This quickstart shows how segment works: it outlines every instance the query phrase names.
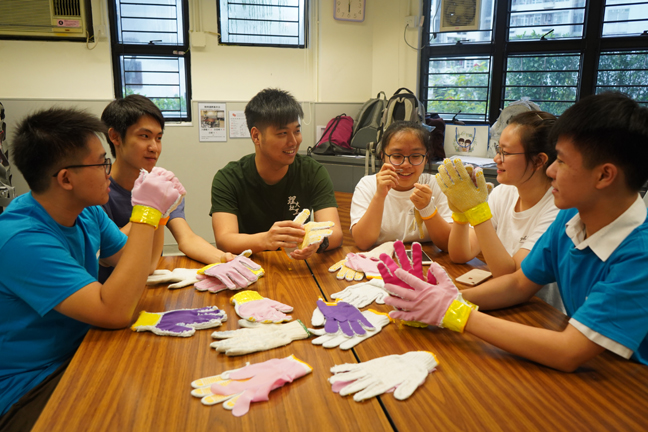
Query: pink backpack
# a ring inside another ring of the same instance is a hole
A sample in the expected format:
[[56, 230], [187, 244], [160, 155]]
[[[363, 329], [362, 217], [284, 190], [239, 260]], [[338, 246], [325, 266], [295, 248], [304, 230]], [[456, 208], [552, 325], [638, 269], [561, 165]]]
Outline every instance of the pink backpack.
[[355, 152], [350, 144], [353, 128], [353, 118], [344, 114], [342, 114], [330, 120], [327, 125], [323, 135], [312, 150], [313, 153], [320, 155], [354, 154]]

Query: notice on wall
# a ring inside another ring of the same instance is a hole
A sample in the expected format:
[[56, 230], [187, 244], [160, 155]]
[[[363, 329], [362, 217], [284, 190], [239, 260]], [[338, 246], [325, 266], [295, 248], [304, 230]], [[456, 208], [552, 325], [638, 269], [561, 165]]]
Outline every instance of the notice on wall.
[[250, 134], [247, 125], [245, 116], [244, 111], [229, 111], [229, 138], [249, 138]]
[[226, 103], [199, 103], [200, 130], [199, 142], [223, 142], [227, 141], [226, 132]]
[[455, 155], [478, 157], [485, 158], [488, 146], [488, 137], [489, 129], [488, 125], [467, 126], [450, 125], [446, 125], [445, 133], [444, 148], [446, 156]]

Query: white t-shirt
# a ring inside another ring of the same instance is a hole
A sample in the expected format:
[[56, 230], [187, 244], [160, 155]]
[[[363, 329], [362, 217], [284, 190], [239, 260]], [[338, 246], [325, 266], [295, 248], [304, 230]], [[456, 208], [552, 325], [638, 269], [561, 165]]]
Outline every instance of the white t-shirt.
[[[515, 212], [515, 207], [519, 198], [518, 189], [514, 186], [500, 184], [494, 188], [488, 200], [492, 215], [491, 221], [500, 240], [508, 253], [512, 256], [522, 248], [530, 250], [555, 219], [560, 210], [555, 206], [551, 186], [540, 201], [531, 208], [520, 212]], [[535, 295], [564, 313], [565, 311], [557, 285], [553, 283], [544, 287]]]
[[[385, 199], [380, 232], [376, 244], [380, 244], [389, 241], [401, 240], [405, 242], [418, 241], [423, 243], [431, 240], [425, 224], [423, 224], [424, 238], [420, 238], [414, 214], [414, 204], [410, 201], [411, 190], [402, 192], [391, 189]], [[351, 229], [364, 215], [377, 190], [376, 175], [370, 175], [362, 178], [356, 186], [352, 199], [350, 215], [350, 223]], [[448, 207], [446, 197], [441, 191], [434, 176], [423, 172], [419, 178], [418, 183], [430, 186], [439, 213], [447, 222], [452, 222], [451, 216], [452, 212]]]

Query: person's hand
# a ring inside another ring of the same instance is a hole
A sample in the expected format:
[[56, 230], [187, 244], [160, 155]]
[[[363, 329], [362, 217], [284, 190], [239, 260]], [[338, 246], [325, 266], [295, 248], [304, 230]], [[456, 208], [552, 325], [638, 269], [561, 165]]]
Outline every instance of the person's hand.
[[410, 196], [410, 201], [414, 204], [415, 208], [420, 211], [424, 209], [430, 205], [434, 206], [434, 201], [432, 191], [429, 185], [425, 184], [415, 183], [414, 188]]
[[157, 229], [161, 219], [167, 218], [172, 211], [179, 205], [186, 193], [185, 189], [173, 173], [162, 168], [156, 167], [150, 173], [142, 169], [139, 176], [136, 180], [131, 193], [131, 201], [133, 208], [130, 221], [136, 223], [141, 223], [150, 225]]
[[436, 177], [437, 182], [443, 193], [447, 196], [449, 204], [452, 203], [452, 208], [459, 211], [471, 225], [475, 226], [488, 220], [492, 217], [490, 209], [487, 202], [489, 191], [481, 168], [474, 169], [470, 174], [463, 165], [461, 159], [456, 158], [453, 160], [445, 159], [443, 165], [439, 166], [438, 173]]
[[264, 249], [273, 251], [282, 248], [295, 248], [303, 242], [305, 231], [301, 224], [293, 221], [278, 221], [273, 224], [269, 231], [266, 232], [264, 237], [263, 244]]
[[236, 256], [231, 253], [227, 252], [226, 252], [222, 254], [219, 261], [221, 263], [226, 263], [231, 261], [235, 259]]
[[385, 198], [390, 190], [399, 185], [399, 181], [397, 171], [395, 167], [389, 163], [384, 163], [382, 166], [380, 171], [376, 174], [376, 178], [377, 188], [376, 195], [381, 198]]
[[323, 240], [321, 240], [318, 242], [310, 245], [302, 249], [296, 249], [292, 251], [289, 255], [292, 259], [299, 260], [305, 260], [312, 256], [312, 255], [316, 253]]

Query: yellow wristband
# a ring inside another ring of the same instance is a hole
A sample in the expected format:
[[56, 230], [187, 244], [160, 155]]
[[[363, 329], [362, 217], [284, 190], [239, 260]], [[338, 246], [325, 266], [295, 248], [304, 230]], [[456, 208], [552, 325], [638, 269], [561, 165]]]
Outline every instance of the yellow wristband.
[[441, 327], [450, 329], [450, 330], [462, 333], [472, 310], [469, 306], [462, 302], [454, 299], [444, 316], [441, 323]]
[[246, 291], [241, 291], [235, 295], [231, 297], [230, 302], [233, 305], [235, 301], [239, 304], [246, 303], [252, 301], [261, 300], [265, 299], [258, 292], [249, 290], [244, 290]]
[[459, 213], [453, 212], [452, 214], [452, 218], [454, 222], [454, 223], [461, 224], [463, 225], [468, 224], [468, 220], [463, 213]]
[[148, 224], [156, 228], [158, 227], [162, 214], [159, 210], [151, 207], [139, 205], [134, 205], [132, 213], [130, 220], [131, 222], [138, 223]]
[[464, 215], [472, 226], [478, 225], [492, 218], [490, 208], [487, 202], [484, 202], [464, 212]]

